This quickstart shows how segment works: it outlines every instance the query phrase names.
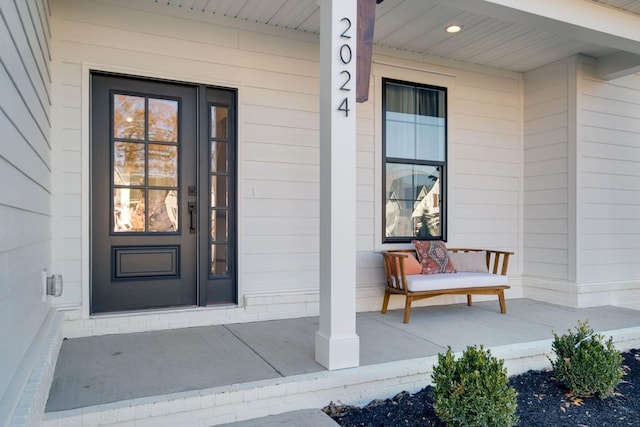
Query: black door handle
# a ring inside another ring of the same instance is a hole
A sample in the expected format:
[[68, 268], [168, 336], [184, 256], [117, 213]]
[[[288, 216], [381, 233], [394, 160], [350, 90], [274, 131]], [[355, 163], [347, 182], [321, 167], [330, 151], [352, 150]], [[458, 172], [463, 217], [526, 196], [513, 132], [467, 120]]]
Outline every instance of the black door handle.
[[188, 211], [190, 219], [190, 225], [189, 230], [191, 234], [195, 234], [196, 230], [196, 202], [188, 202]]

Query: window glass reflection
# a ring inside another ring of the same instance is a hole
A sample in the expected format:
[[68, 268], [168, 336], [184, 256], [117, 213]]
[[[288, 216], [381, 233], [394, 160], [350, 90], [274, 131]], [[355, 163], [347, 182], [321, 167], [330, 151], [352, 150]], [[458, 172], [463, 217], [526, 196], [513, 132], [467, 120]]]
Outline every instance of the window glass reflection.
[[228, 163], [227, 154], [227, 142], [221, 141], [211, 141], [211, 171], [217, 173], [223, 173], [227, 172]]
[[424, 237], [441, 235], [440, 212], [440, 167], [386, 163], [387, 170], [385, 212], [386, 223], [385, 230], [386, 237], [407, 236]]
[[213, 210], [211, 217], [211, 235], [212, 241], [219, 242], [226, 242], [228, 239], [228, 219], [227, 212], [222, 210]]
[[144, 185], [145, 175], [145, 145], [141, 143], [114, 141], [114, 185]]
[[113, 118], [114, 122], [114, 138], [134, 139], [141, 140], [145, 139], [145, 98], [141, 97], [125, 95], [119, 95], [115, 94], [113, 98], [114, 104]]
[[215, 176], [211, 176], [211, 207], [228, 207], [228, 199], [227, 176], [217, 176], [213, 175]]
[[216, 138], [227, 139], [227, 108], [223, 107], [211, 106], [211, 138]]
[[177, 190], [149, 190], [149, 202], [148, 231], [157, 232], [172, 232], [177, 231], [178, 217]]
[[228, 246], [224, 244], [212, 244], [211, 247], [211, 258], [210, 273], [213, 275], [227, 275], [229, 270], [228, 269]]
[[149, 186], [177, 187], [178, 177], [178, 153], [177, 146], [173, 145], [155, 144], [149, 144], [148, 162], [149, 174]]
[[117, 188], [114, 192], [113, 200], [114, 232], [145, 232], [145, 191], [139, 189]]
[[174, 143], [178, 141], [178, 102], [173, 100], [149, 98], [149, 141], [175, 142]]
[[445, 97], [444, 91], [436, 89], [421, 88], [401, 84], [387, 83], [386, 88], [386, 143], [387, 157], [411, 159], [444, 161], [446, 140]]

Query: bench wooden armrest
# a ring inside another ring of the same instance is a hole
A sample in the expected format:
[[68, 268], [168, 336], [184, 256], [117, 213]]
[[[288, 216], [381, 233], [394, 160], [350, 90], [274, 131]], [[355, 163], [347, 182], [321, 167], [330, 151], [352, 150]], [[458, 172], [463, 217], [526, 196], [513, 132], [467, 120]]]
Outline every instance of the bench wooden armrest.
[[[408, 256], [414, 256], [416, 250], [410, 249], [387, 251], [382, 252], [386, 279], [386, 285], [382, 308], [382, 314], [386, 313], [391, 294], [404, 294], [405, 300], [404, 323], [408, 323], [411, 309], [411, 303], [416, 300], [448, 294], [455, 295], [467, 295], [467, 305], [472, 306], [472, 295], [489, 295], [493, 294], [498, 296], [501, 312], [506, 314], [506, 305], [504, 295], [504, 290], [510, 288], [506, 284], [475, 286], [472, 282], [468, 286], [428, 290], [412, 291], [408, 290], [405, 262]], [[490, 274], [506, 276], [508, 268], [509, 258], [513, 252], [484, 249], [458, 248], [448, 248], [448, 252], [486, 252], [486, 265]], [[425, 275], [425, 279], [428, 279], [429, 275]], [[444, 273], [448, 275], [457, 273]]]

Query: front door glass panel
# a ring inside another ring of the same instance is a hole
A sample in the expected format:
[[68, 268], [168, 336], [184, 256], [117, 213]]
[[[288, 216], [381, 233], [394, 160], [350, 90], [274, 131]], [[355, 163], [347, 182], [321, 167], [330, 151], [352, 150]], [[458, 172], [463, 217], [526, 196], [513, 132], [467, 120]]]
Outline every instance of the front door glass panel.
[[179, 101], [170, 99], [114, 93], [112, 101], [113, 107], [113, 136], [112, 147], [113, 169], [112, 178], [113, 194], [112, 205], [113, 220], [112, 229], [114, 233], [175, 233], [179, 231], [179, 211], [178, 200], [180, 200], [179, 177]]

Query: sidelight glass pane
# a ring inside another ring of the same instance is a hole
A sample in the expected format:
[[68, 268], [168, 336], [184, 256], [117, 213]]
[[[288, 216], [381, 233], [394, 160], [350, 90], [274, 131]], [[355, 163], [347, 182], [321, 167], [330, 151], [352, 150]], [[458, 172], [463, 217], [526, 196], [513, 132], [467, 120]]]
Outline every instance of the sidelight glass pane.
[[228, 180], [226, 176], [211, 176], [211, 207], [228, 207], [228, 191], [227, 182]]
[[114, 141], [114, 185], [144, 185], [145, 173], [145, 145], [141, 143]]
[[155, 144], [149, 144], [148, 162], [149, 174], [149, 186], [177, 187], [178, 183], [178, 179], [177, 175], [178, 169], [178, 155], [177, 146], [173, 145]]
[[223, 210], [213, 210], [211, 216], [211, 233], [212, 241], [217, 242], [226, 242], [228, 239], [228, 220], [227, 211]]
[[173, 100], [149, 98], [149, 140], [153, 141], [174, 142], [178, 142], [178, 102]]
[[178, 213], [177, 190], [149, 190], [149, 204], [148, 231], [157, 232], [172, 232], [177, 231], [178, 226]]
[[145, 232], [145, 194], [144, 190], [123, 188], [116, 188], [114, 192], [113, 206], [114, 232]]
[[227, 139], [227, 108], [223, 107], [211, 106], [211, 138], [218, 138]]
[[228, 246], [225, 244], [212, 244], [211, 247], [211, 260], [210, 271], [212, 275], [224, 275], [228, 274]]
[[440, 207], [441, 181], [441, 167], [405, 164], [386, 163], [386, 190], [385, 211], [386, 223], [385, 232], [387, 237], [441, 237], [441, 211]]
[[124, 95], [114, 95], [113, 102], [114, 100], [114, 137], [119, 138], [134, 139], [141, 140], [145, 139], [145, 98], [141, 97]]
[[228, 163], [227, 154], [227, 143], [223, 141], [211, 141], [211, 172], [223, 173], [227, 172]]

